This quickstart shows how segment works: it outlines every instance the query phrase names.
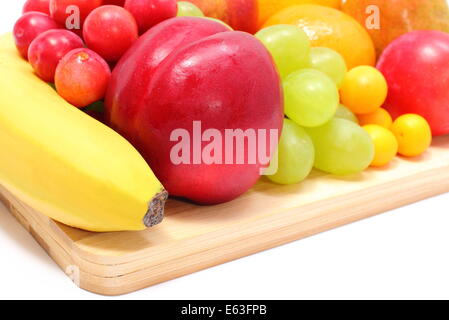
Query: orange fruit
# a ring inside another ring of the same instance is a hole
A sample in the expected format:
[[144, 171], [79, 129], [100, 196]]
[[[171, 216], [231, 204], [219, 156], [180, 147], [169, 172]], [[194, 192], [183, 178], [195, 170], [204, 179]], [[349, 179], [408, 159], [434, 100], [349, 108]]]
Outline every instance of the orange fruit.
[[276, 13], [285, 8], [296, 5], [309, 4], [313, 4], [327, 6], [335, 8], [340, 8], [341, 0], [257, 0], [259, 11], [258, 17], [259, 21], [259, 26], [261, 26], [272, 16]]
[[290, 24], [299, 26], [305, 31], [314, 47], [328, 47], [340, 53], [345, 59], [348, 69], [361, 65], [368, 65], [372, 66], [375, 64], [376, 56], [374, 44], [366, 30], [352, 17], [340, 11], [333, 8], [317, 5], [304, 4], [286, 8], [273, 15], [264, 25], [264, 27], [280, 24]]

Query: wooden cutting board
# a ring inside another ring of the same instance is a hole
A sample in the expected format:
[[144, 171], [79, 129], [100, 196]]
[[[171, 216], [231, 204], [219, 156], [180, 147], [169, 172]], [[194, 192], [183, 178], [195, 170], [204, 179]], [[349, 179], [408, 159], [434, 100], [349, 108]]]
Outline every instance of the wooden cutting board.
[[4, 188], [0, 187], [0, 194], [11, 212], [67, 274], [83, 289], [106, 295], [116, 295], [130, 292], [296, 240], [420, 200], [449, 191], [449, 136], [435, 139], [431, 149], [422, 157], [411, 159], [398, 158], [389, 166], [382, 169], [370, 169], [359, 175], [339, 177], [313, 172], [310, 178], [301, 184], [290, 186], [279, 186], [262, 179], [253, 189], [235, 201], [217, 206], [204, 207], [169, 199], [166, 210], [167, 217], [161, 225], [143, 232], [92, 233], [68, 227], [53, 221], [18, 200]]

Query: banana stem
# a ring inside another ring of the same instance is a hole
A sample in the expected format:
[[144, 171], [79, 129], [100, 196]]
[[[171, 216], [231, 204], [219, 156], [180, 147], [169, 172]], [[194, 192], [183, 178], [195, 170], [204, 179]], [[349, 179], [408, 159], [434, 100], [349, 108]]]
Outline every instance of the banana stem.
[[149, 204], [149, 208], [143, 220], [145, 227], [152, 227], [162, 222], [164, 218], [164, 212], [165, 204], [168, 198], [168, 192], [165, 190], [163, 190], [155, 196]]

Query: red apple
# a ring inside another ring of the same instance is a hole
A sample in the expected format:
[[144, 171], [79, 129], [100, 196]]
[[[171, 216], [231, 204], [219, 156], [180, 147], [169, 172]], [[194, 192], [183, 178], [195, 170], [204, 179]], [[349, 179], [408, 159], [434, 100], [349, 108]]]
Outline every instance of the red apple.
[[236, 30], [244, 31], [254, 33], [258, 31], [258, 0], [185, 0], [195, 4], [201, 9], [206, 16], [216, 18], [223, 21]]
[[27, 0], [24, 5], [22, 11], [24, 13], [28, 12], [33, 11], [41, 12], [49, 15], [50, 14], [49, 5], [50, 0]]
[[[227, 130], [273, 130], [280, 134], [283, 118], [282, 96], [279, 76], [270, 55], [262, 44], [251, 35], [240, 32], [229, 32], [225, 26], [215, 21], [190, 17], [167, 20], [156, 26], [142, 36], [122, 58], [114, 70], [106, 99], [106, 113], [109, 124], [132, 142], [145, 158], [171, 195], [187, 198], [198, 203], [213, 204], [232, 200], [251, 188], [260, 176], [260, 170], [265, 164], [260, 161], [228, 164], [218, 161], [212, 163], [205, 161], [201, 152], [207, 148], [210, 142], [194, 140], [198, 130], [200, 135], [210, 129], [223, 138]], [[193, 152], [184, 163], [174, 162], [173, 153], [179, 142], [172, 135], [180, 130], [192, 138]], [[277, 141], [268, 145], [267, 139], [262, 139], [256, 147], [266, 150], [268, 155], [276, 147]], [[245, 155], [252, 151], [247, 143], [242, 150], [228, 144], [234, 154], [242, 151]], [[228, 155], [224, 142], [213, 154], [218, 157]]]
[[424, 117], [429, 123], [435, 136], [449, 134], [449, 34], [438, 31], [414, 31], [400, 37], [389, 45], [382, 54], [378, 63], [379, 70], [384, 74], [389, 86], [389, 93], [384, 107], [389, 111], [394, 118], [407, 113], [415, 113]]

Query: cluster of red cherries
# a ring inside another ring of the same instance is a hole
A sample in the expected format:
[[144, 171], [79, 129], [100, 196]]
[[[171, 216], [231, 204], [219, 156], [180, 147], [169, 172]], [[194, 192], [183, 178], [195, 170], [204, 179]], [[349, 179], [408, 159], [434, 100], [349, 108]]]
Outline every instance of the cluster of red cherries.
[[155, 25], [177, 15], [177, 0], [28, 0], [24, 5], [23, 14], [16, 23], [14, 27], [14, 37], [17, 48], [22, 57], [28, 60], [37, 75], [43, 80], [50, 83], [54, 83], [58, 94], [70, 103], [79, 108], [85, 107], [104, 98], [111, 75], [111, 69], [128, 49], [142, 34]]

